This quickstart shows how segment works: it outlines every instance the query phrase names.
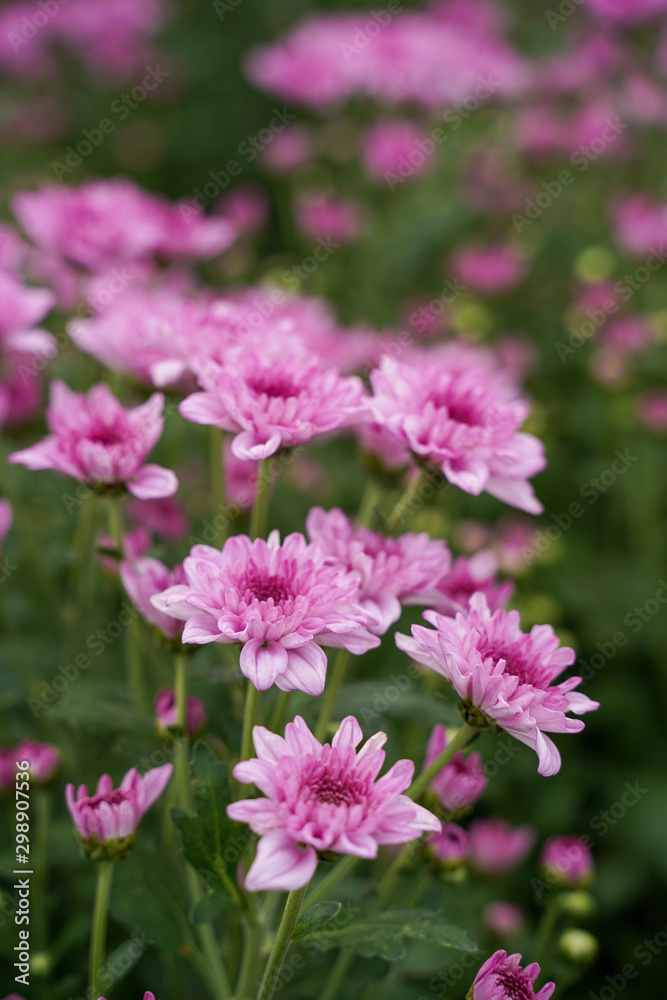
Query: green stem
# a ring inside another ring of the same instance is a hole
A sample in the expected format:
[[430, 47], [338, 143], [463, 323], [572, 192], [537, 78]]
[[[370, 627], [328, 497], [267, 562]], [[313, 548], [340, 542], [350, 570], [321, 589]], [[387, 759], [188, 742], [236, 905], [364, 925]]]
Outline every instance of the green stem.
[[189, 740], [187, 726], [187, 698], [188, 656], [183, 650], [175, 654], [175, 699], [178, 731], [175, 761], [175, 781], [177, 804], [187, 811], [190, 805], [189, 777], [188, 773], [189, 759]]
[[270, 731], [276, 733], [283, 729], [284, 722], [292, 692], [293, 691], [279, 691], [275, 703], [271, 716], [269, 726]]
[[271, 1000], [276, 988], [278, 976], [293, 938], [299, 914], [307, 889], [307, 885], [299, 889], [291, 891], [288, 896], [282, 918], [267, 963], [257, 996], [257, 1000]]
[[114, 861], [106, 860], [98, 864], [89, 957], [89, 979], [90, 995], [96, 998], [102, 996], [104, 988], [103, 982], [99, 975], [104, 965], [106, 957], [106, 941], [109, 907], [114, 870]]
[[355, 952], [351, 949], [347, 949], [340, 952], [329, 973], [324, 990], [320, 994], [319, 1000], [334, 1000], [341, 986], [354, 957]]
[[44, 789], [39, 789], [34, 793], [35, 817], [35, 862], [34, 873], [32, 881], [34, 950], [38, 952], [47, 948], [48, 942], [48, 930], [46, 897], [48, 874], [48, 853], [50, 809], [50, 793]]
[[427, 486], [434, 492], [438, 487], [434, 483], [434, 473], [422, 469], [419, 475], [405, 490], [385, 522], [385, 532], [389, 535], [394, 534], [413, 510], [422, 505], [426, 498], [424, 494]]
[[367, 526], [371, 526], [374, 520], [382, 493], [380, 486], [375, 479], [370, 478], [367, 483], [361, 500], [356, 520], [357, 527]]
[[[215, 514], [213, 518], [214, 524], [216, 516], [224, 512], [225, 498], [223, 456], [224, 431], [216, 427], [210, 427], [210, 460], [211, 488]], [[217, 535], [216, 544], [221, 545], [224, 540], [223, 532], [217, 529]]]
[[435, 759], [413, 782], [405, 794], [415, 800], [419, 799], [433, 779], [454, 756], [458, 751], [464, 747], [477, 732], [476, 728], [464, 722], [454, 735], [445, 748]]
[[350, 658], [350, 653], [344, 649], [340, 649], [336, 657], [327, 686], [324, 693], [324, 698], [314, 735], [318, 740], [323, 741], [326, 734], [330, 719], [342, 684], [346, 673]]
[[251, 758], [253, 750], [253, 727], [257, 722], [259, 714], [259, 707], [260, 693], [250, 681], [248, 680], [244, 707], [242, 736], [240, 756], [240, 760], [244, 761]]
[[260, 950], [262, 934], [262, 929], [247, 916], [243, 918], [243, 951], [234, 995], [242, 1000], [250, 995], [257, 978], [258, 971], [257, 966]]
[[[232, 1000], [232, 989], [224, 966], [222, 962], [214, 929], [211, 923], [202, 923], [197, 925], [197, 931], [203, 953], [206, 972], [214, 993], [216, 1000]], [[200, 881], [194, 870], [187, 864], [187, 877], [191, 900], [193, 905], [202, 897]]]
[[544, 963], [545, 956], [548, 950], [550, 942], [556, 928], [560, 914], [559, 896], [555, 895], [548, 901], [539, 924], [536, 934], [534, 949], [535, 961], [540, 964]]
[[331, 870], [313, 890], [309, 894], [305, 904], [307, 909], [328, 898], [331, 891], [345, 875], [347, 875], [360, 860], [359, 856], [353, 855], [346, 855], [341, 858], [332, 868]]
[[256, 494], [251, 516], [250, 527], [250, 536], [253, 540], [259, 537], [265, 538], [267, 533], [270, 493], [269, 465], [270, 459], [264, 459], [259, 462]]
[[117, 558], [120, 560], [124, 559], [124, 530], [123, 507], [123, 494], [106, 496], [107, 505], [109, 532], [113, 540]]

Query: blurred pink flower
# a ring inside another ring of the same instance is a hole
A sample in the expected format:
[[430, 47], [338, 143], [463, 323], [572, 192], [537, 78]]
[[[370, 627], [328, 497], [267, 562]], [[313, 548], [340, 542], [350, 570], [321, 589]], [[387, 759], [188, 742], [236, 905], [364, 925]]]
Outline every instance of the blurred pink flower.
[[366, 226], [361, 205], [350, 199], [345, 199], [328, 195], [324, 192], [311, 191], [300, 195], [294, 210], [298, 226], [304, 234], [315, 239], [327, 239], [340, 243], [350, 242], [361, 236]]
[[160, 438], [164, 422], [162, 414], [165, 397], [156, 392], [144, 405], [126, 410], [104, 384], [95, 385], [85, 396], [74, 392], [57, 379], [51, 385], [51, 398], [47, 414], [47, 425], [52, 433], [35, 445], [11, 454], [8, 460], [34, 470], [53, 469], [95, 487], [124, 485], [138, 499], [153, 499], [171, 496], [178, 489], [178, 481], [173, 471], [154, 464], [143, 464], [146, 457]]
[[[155, 996], [152, 992], [148, 991], [144, 994], [143, 1000], [156, 1000]], [[105, 1000], [105, 998], [99, 998], [99, 1000]], [[11, 998], [7, 998], [7, 1000], [11, 1000]]]
[[409, 120], [381, 120], [370, 126], [362, 137], [362, 161], [368, 174], [375, 180], [397, 182], [397, 178], [419, 177], [433, 167], [432, 155], [436, 147], [428, 132]]
[[369, 616], [356, 602], [357, 581], [354, 575], [326, 564], [323, 552], [298, 533], [288, 535], [281, 544], [278, 532], [274, 530], [267, 541], [239, 535], [228, 538], [221, 551], [204, 545], [195, 545], [183, 565], [187, 583], [170, 588], [152, 599], [157, 609], [185, 621], [183, 641], [202, 644], [214, 641], [241, 644], [240, 670], [261, 691], [275, 684], [282, 690], [298, 689], [315, 696], [323, 692], [328, 661], [322, 646], [342, 647], [357, 655], [379, 645], [380, 640], [368, 630]]
[[384, 426], [422, 461], [427, 460], [441, 469], [446, 479], [466, 492], [477, 495], [485, 491], [502, 501], [534, 514], [542, 512], [542, 506], [535, 497], [529, 478], [542, 471], [546, 464], [543, 445], [535, 436], [518, 431], [528, 414], [528, 404], [513, 393], [506, 377], [500, 370], [495, 371], [485, 363], [462, 363], [455, 349], [447, 353], [441, 351], [431, 359], [408, 364], [385, 357], [370, 377], [373, 393], [369, 401], [369, 409], [373, 419]]
[[229, 221], [239, 233], [255, 233], [266, 225], [269, 218], [270, 208], [269, 198], [266, 189], [258, 184], [248, 182], [238, 185], [220, 197], [216, 202], [213, 208], [215, 214], [219, 213]]
[[130, 520], [136, 525], [144, 528], [170, 542], [183, 541], [189, 529], [189, 518], [181, 504], [175, 498], [163, 498], [152, 500], [138, 500], [132, 499], [127, 506], [127, 513]]
[[[662, 255], [662, 249], [667, 239], [667, 204], [655, 204], [645, 195], [638, 194], [628, 196], [618, 201], [613, 210], [616, 240], [622, 248], [638, 255], [643, 254], [655, 255], [656, 251]], [[664, 257], [658, 257], [659, 264], [663, 262]]]
[[458, 250], [452, 255], [451, 268], [462, 283], [480, 292], [490, 294], [502, 292], [513, 287], [523, 278], [526, 268], [525, 260], [519, 250], [511, 244], [500, 243], [492, 245], [469, 245]]
[[259, 155], [259, 161], [263, 167], [275, 173], [289, 173], [309, 163], [313, 157], [313, 136], [306, 126], [298, 124], [287, 125], [282, 131], [275, 133], [271, 141], [262, 151]]
[[168, 763], [150, 770], [141, 777], [134, 767], [126, 773], [118, 789], [114, 789], [111, 777], [106, 774], [100, 778], [94, 795], [89, 796], [85, 785], [80, 785], [76, 791], [73, 784], [67, 784], [65, 794], [67, 807], [87, 853], [95, 860], [109, 859], [118, 860], [131, 850], [141, 818], [161, 794], [169, 781], [174, 765]]
[[415, 767], [411, 760], [400, 760], [381, 778], [377, 779], [386, 757], [382, 749], [387, 737], [379, 732], [355, 752], [364, 735], [354, 716], [345, 717], [331, 743], [321, 745], [300, 716], [286, 726], [284, 739], [260, 726], [254, 726], [253, 737], [257, 757], [237, 764], [233, 773], [238, 781], [255, 784], [266, 796], [232, 803], [226, 810], [232, 819], [247, 823], [260, 837], [254, 861], [244, 881], [249, 891], [268, 889], [292, 890], [306, 885], [316, 870], [319, 851], [376, 858], [379, 845], [407, 843], [427, 831], [440, 831], [440, 823], [432, 814], [402, 794], [410, 785]]
[[365, 527], [356, 528], [340, 509], [326, 510], [316, 507], [310, 510], [306, 520], [307, 533], [311, 541], [319, 545], [324, 553], [328, 564], [340, 567], [358, 578], [358, 592], [354, 598], [369, 615], [369, 628], [375, 635], [383, 635], [400, 616], [403, 604], [419, 604], [429, 607], [435, 595], [435, 584], [439, 577], [448, 570], [452, 558], [444, 541], [431, 539], [426, 533], [418, 534], [407, 533], [397, 538], [382, 536]]
[[489, 608], [493, 611], [506, 605], [511, 597], [515, 586], [511, 581], [497, 581], [498, 560], [493, 552], [487, 549], [478, 551], [472, 556], [459, 556], [454, 562], [450, 570], [437, 584], [438, 594], [432, 602], [432, 607], [441, 614], [452, 616], [458, 612], [467, 613], [470, 607], [470, 599], [474, 593], [480, 592], [485, 595]]
[[237, 458], [232, 450], [230, 438], [226, 437], [223, 446], [223, 467], [225, 483], [225, 494], [229, 502], [237, 505], [243, 510], [248, 510], [252, 507], [255, 500], [259, 475], [259, 463], [256, 461]]
[[529, 634], [521, 632], [519, 611], [499, 609], [491, 613], [484, 595], [478, 592], [471, 597], [469, 614], [456, 613], [455, 618], [444, 617], [433, 610], [425, 612], [424, 617], [435, 629], [413, 624], [411, 637], [398, 633], [395, 637], [398, 646], [418, 662], [436, 671], [449, 680], [462, 702], [461, 709], [468, 722], [497, 731], [505, 731], [536, 751], [539, 761], [538, 772], [546, 776], [555, 774], [560, 768], [560, 755], [553, 741], [544, 734], [554, 732], [580, 732], [584, 727], [584, 722], [567, 717], [567, 711], [580, 715], [598, 708], [599, 704], [574, 689], [581, 683], [581, 677], [570, 677], [556, 685], [551, 682], [576, 660], [574, 649], [561, 646], [550, 625], [534, 625]]
[[631, 316], [608, 323], [601, 335], [603, 344], [616, 349], [629, 352], [641, 351], [652, 343], [653, 339], [649, 324], [646, 318], [642, 316]]
[[592, 11], [601, 18], [607, 18], [612, 21], [627, 22], [641, 21], [660, 16], [667, 8], [667, 0], [584, 0]]
[[640, 397], [638, 411], [639, 418], [642, 424], [651, 430], [658, 432], [663, 432], [667, 431], [667, 392], [659, 390], [652, 390], [645, 393]]
[[334, 368], [323, 372], [316, 361], [287, 354], [279, 358], [267, 356], [265, 352], [251, 348], [224, 365], [211, 361], [202, 361], [196, 366], [198, 381], [204, 390], [189, 396], [180, 404], [179, 410], [185, 418], [196, 423], [216, 426], [235, 433], [231, 448], [237, 458], [252, 460], [264, 459], [276, 453], [281, 448], [305, 443], [316, 436], [354, 423], [365, 411], [364, 385], [356, 377], [341, 377]]
[[[452, 813], [469, 808], [476, 803], [483, 793], [487, 783], [482, 764], [482, 756], [478, 753], [471, 753], [465, 756], [459, 751], [434, 778], [429, 786], [436, 796], [443, 810], [448, 813]], [[428, 767], [447, 746], [447, 731], [443, 725], [437, 724], [431, 733], [427, 747], [424, 768]]]
[[521, 955], [517, 953], [508, 957], [505, 950], [495, 952], [481, 967], [468, 994], [469, 1000], [513, 1000], [517, 998], [524, 1000], [550, 1000], [556, 985], [552, 982], [546, 983], [539, 991], [535, 991], [534, 984], [541, 971], [538, 963], [532, 963], [524, 968], [520, 967]]
[[0, 425], [23, 423], [33, 417], [40, 401], [41, 383], [40, 374], [47, 362], [57, 351], [56, 341], [51, 334], [36, 326], [51, 309], [55, 301], [53, 293], [47, 289], [27, 287], [14, 275], [0, 270]]
[[[155, 717], [159, 728], [164, 731], [177, 725], [177, 711], [175, 694], [174, 690], [163, 688], [158, 691], [154, 707]], [[202, 701], [192, 695], [188, 695], [186, 721], [189, 738], [193, 739], [201, 733], [206, 725], [207, 715], [205, 707]]]
[[173, 586], [185, 583], [185, 575], [182, 567], [179, 563], [171, 570], [158, 559], [144, 556], [120, 564], [119, 571], [124, 588], [146, 622], [156, 627], [164, 638], [171, 641], [180, 638], [183, 628], [182, 622], [158, 610], [151, 600], [154, 595], [160, 594]]
[[513, 827], [501, 818], [476, 819], [470, 824], [469, 835], [468, 862], [475, 871], [488, 876], [498, 876], [503, 875], [514, 869], [525, 859], [535, 843], [536, 835], [534, 829], [528, 825]]
[[592, 853], [583, 838], [575, 836], [552, 836], [546, 840], [540, 854], [540, 865], [543, 870], [548, 881], [560, 887], [570, 889], [583, 888], [591, 883], [594, 873], [594, 865]]
[[11, 527], [13, 520], [13, 509], [11, 503], [7, 500], [3, 498], [0, 498], [0, 550]]
[[16, 764], [28, 763], [31, 788], [45, 787], [51, 784], [62, 768], [62, 757], [58, 748], [50, 744], [30, 739], [25, 739], [13, 747], [0, 747], [0, 791], [13, 794], [16, 787], [16, 772], [25, 768], [18, 768]]
[[525, 925], [525, 918], [521, 908], [510, 902], [502, 900], [495, 900], [490, 902], [485, 906], [482, 917], [485, 926], [495, 935], [499, 938], [511, 938], [520, 934]]
[[428, 847], [433, 853], [438, 861], [447, 869], [456, 868], [464, 864], [468, 849], [469, 835], [464, 829], [455, 823], [447, 822], [442, 824], [441, 832], [435, 834], [428, 839]]

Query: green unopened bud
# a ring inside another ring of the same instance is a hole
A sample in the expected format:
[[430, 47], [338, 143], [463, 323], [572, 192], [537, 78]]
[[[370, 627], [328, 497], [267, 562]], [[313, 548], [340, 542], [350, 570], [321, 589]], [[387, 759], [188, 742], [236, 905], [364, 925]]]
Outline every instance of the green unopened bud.
[[559, 897], [559, 905], [562, 912], [573, 918], [585, 920], [591, 917], [595, 912], [597, 908], [597, 904], [593, 896], [589, 892], [582, 890], [575, 890], [561, 893]]
[[558, 948], [563, 957], [572, 963], [584, 965], [592, 963], [597, 956], [599, 948], [598, 940], [585, 929], [573, 928], [564, 932], [559, 939]]
[[30, 972], [37, 978], [44, 978], [49, 975], [53, 967], [53, 957], [47, 952], [42, 951], [32, 954], [30, 962]]

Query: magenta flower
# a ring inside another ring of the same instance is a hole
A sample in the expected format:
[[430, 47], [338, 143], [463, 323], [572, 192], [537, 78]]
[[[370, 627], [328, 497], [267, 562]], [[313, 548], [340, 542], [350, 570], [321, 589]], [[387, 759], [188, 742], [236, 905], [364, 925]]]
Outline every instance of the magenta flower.
[[62, 768], [62, 758], [58, 749], [50, 744], [34, 740], [26, 739], [15, 746], [9, 747], [0, 747], [0, 792], [8, 792], [14, 794], [17, 768], [17, 763], [28, 763], [31, 786], [36, 787], [45, 787], [51, 784]]
[[272, 532], [267, 541], [239, 535], [228, 538], [221, 551], [205, 545], [195, 545], [183, 565], [186, 582], [151, 598], [155, 607], [186, 622], [182, 641], [196, 643], [216, 642], [241, 644], [240, 670], [260, 690], [267, 690], [274, 683], [282, 690], [298, 689], [315, 696], [323, 692], [328, 661], [322, 646], [342, 647], [357, 655], [379, 645], [380, 640], [369, 632], [369, 615], [356, 603], [357, 581], [354, 575], [326, 564], [324, 553], [298, 533], [288, 535], [281, 545], [278, 531]]
[[373, 124], [362, 137], [362, 160], [368, 174], [376, 181], [389, 181], [395, 184], [402, 180], [420, 176], [429, 170], [432, 165], [430, 161], [436, 148], [427, 131], [408, 120], [381, 120]]
[[483, 921], [488, 930], [499, 938], [511, 938], [520, 934], [525, 925], [525, 918], [521, 908], [510, 902], [503, 900], [493, 900], [486, 905], [483, 912]]
[[538, 756], [538, 773], [551, 776], [560, 769], [561, 759], [555, 744], [545, 733], [558, 732], [579, 732], [585, 727], [582, 721], [569, 718], [567, 712], [580, 715], [598, 708], [600, 704], [574, 690], [581, 681], [581, 677], [571, 677], [557, 684], [551, 682], [576, 660], [574, 649], [561, 646], [550, 625], [535, 625], [528, 634], [521, 631], [519, 611], [498, 609], [492, 615], [484, 594], [478, 593], [471, 598], [468, 616], [458, 612], [454, 618], [447, 618], [433, 611], [424, 612], [424, 617], [435, 629], [412, 625], [412, 637], [396, 633], [396, 644], [418, 662], [436, 671], [449, 680], [459, 697], [461, 710], [468, 723], [488, 730], [505, 731], [535, 750]]
[[514, 586], [511, 581], [498, 582], [496, 577], [497, 559], [493, 552], [486, 550], [481, 550], [471, 557], [461, 556], [455, 560], [450, 570], [437, 584], [437, 594], [431, 603], [432, 608], [444, 615], [452, 616], [459, 612], [467, 613], [470, 608], [470, 599], [475, 592], [483, 593], [490, 609], [494, 611], [506, 605], [513, 593]]
[[351, 424], [364, 412], [364, 391], [362, 382], [354, 377], [342, 377], [333, 369], [323, 371], [315, 361], [292, 355], [276, 358], [254, 349], [243, 352], [224, 366], [212, 361], [205, 361], [197, 366], [198, 381], [204, 390], [185, 398], [178, 408], [185, 418], [196, 423], [216, 426], [236, 434], [231, 444], [234, 454], [240, 459], [260, 460], [272, 455], [282, 447], [290, 447], [307, 442], [316, 436]]
[[447, 822], [442, 824], [441, 832], [435, 834], [428, 839], [428, 847], [439, 863], [447, 869], [457, 868], [464, 864], [467, 855], [469, 844], [469, 834], [457, 824], [452, 822]]
[[373, 392], [369, 405], [373, 418], [409, 448], [420, 462], [427, 461], [440, 468], [448, 481], [468, 493], [478, 495], [485, 491], [504, 502], [534, 514], [542, 511], [528, 480], [542, 470], [546, 465], [542, 443], [532, 435], [518, 431], [528, 414], [528, 406], [522, 399], [512, 398], [506, 378], [483, 362], [462, 366], [460, 352], [435, 353], [431, 359], [409, 364], [386, 357], [370, 376]]
[[502, 292], [512, 287], [521, 280], [525, 272], [525, 261], [519, 250], [510, 244], [496, 244], [492, 245], [472, 245], [460, 248], [453, 256], [452, 263], [453, 272], [463, 284], [483, 293], [491, 294]]
[[[154, 710], [158, 728], [163, 732], [178, 725], [175, 692], [171, 689], [161, 688], [156, 698]], [[201, 700], [189, 694], [187, 700], [186, 724], [189, 737], [193, 739], [203, 731], [207, 721], [207, 716], [205, 707]]]
[[638, 412], [639, 418], [642, 424], [649, 429], [656, 432], [663, 432], [667, 431], [667, 392], [659, 390], [654, 390], [645, 393], [639, 400]]
[[86, 851], [93, 860], [111, 859], [116, 861], [131, 851], [141, 818], [161, 794], [169, 781], [174, 765], [168, 763], [150, 770], [141, 777], [134, 767], [125, 775], [118, 789], [114, 789], [111, 777], [106, 774], [100, 778], [94, 795], [89, 796], [85, 785], [80, 785], [76, 791], [71, 783], [66, 786], [65, 795], [68, 809]]
[[3, 498], [0, 498], [0, 549], [11, 527], [13, 520], [13, 509], [11, 503], [7, 500]]
[[448, 570], [451, 558], [445, 541], [432, 540], [425, 532], [418, 535], [407, 533], [398, 538], [384, 537], [365, 527], [356, 528], [339, 508], [328, 511], [315, 507], [307, 514], [306, 525], [309, 539], [321, 547], [329, 564], [340, 567], [358, 576], [359, 588], [356, 600], [368, 613], [374, 624], [368, 626], [377, 635], [382, 635], [401, 615], [401, 604], [431, 605], [436, 596], [435, 584], [439, 577]]
[[85, 396], [72, 392], [62, 381], [54, 381], [51, 386], [51, 398], [47, 416], [47, 423], [52, 433], [39, 443], [10, 455], [9, 461], [34, 470], [53, 469], [95, 487], [114, 487], [123, 485], [138, 499], [153, 499], [171, 496], [178, 489], [178, 481], [173, 471], [154, 464], [144, 464], [144, 459], [160, 438], [164, 422], [162, 415], [164, 396], [156, 392], [145, 404], [126, 411], [104, 383], [96, 385]]
[[521, 955], [517, 953], [508, 957], [506, 951], [500, 949], [486, 961], [480, 969], [465, 1000], [547, 1000], [553, 993], [556, 985], [552, 982], [547, 983], [536, 993], [534, 987], [535, 981], [540, 973], [540, 966], [536, 963], [529, 964], [524, 970], [520, 965]]
[[166, 640], [175, 640], [180, 638], [183, 628], [182, 622], [158, 610], [151, 600], [154, 595], [160, 594], [174, 586], [185, 583], [185, 575], [180, 564], [175, 565], [172, 571], [157, 558], [141, 556], [131, 561], [125, 561], [120, 564], [119, 571], [124, 588], [146, 622], [156, 627]]
[[330, 239], [343, 244], [354, 240], [362, 235], [366, 227], [366, 221], [360, 202], [331, 196], [322, 191], [309, 191], [301, 195], [295, 204], [294, 213], [299, 227], [304, 234], [315, 239]]
[[470, 824], [467, 860], [471, 868], [486, 876], [498, 876], [506, 874], [521, 863], [533, 847], [536, 837], [535, 830], [529, 825], [512, 827], [504, 820], [500, 818], [476, 819]]
[[300, 716], [286, 726], [284, 739], [260, 726], [254, 727], [253, 736], [257, 757], [237, 764], [233, 772], [238, 781], [255, 784], [267, 797], [233, 802], [226, 810], [232, 819], [249, 824], [252, 830], [261, 836], [254, 861], [244, 881], [250, 891], [269, 889], [291, 890], [304, 886], [315, 873], [319, 852], [356, 855], [365, 858], [375, 858], [381, 844], [402, 844], [417, 838], [425, 831], [440, 831], [440, 823], [432, 814], [402, 794], [411, 783], [415, 764], [401, 759], [381, 778], [376, 780], [385, 760], [385, 733], [377, 733], [355, 752], [364, 735], [354, 716], [345, 717], [331, 743], [321, 745]]
[[[429, 786], [435, 794], [444, 812], [451, 813], [470, 808], [482, 795], [486, 786], [487, 780], [483, 770], [481, 754], [471, 753], [465, 756], [459, 751], [434, 778]], [[447, 731], [443, 725], [437, 724], [432, 731], [427, 747], [424, 768], [428, 767], [445, 748], [447, 744]]]
[[47, 360], [57, 353], [56, 342], [50, 333], [36, 326], [46, 315], [54, 304], [54, 295], [48, 289], [26, 287], [12, 275], [0, 271], [0, 425], [22, 423], [34, 416], [39, 403], [41, 393], [40, 374]]
[[594, 872], [594, 865], [592, 853], [582, 838], [575, 836], [554, 836], [547, 839], [544, 844], [540, 856], [540, 864], [548, 880], [553, 884], [570, 889], [581, 888], [589, 885], [593, 878]]
[[132, 500], [128, 503], [127, 508], [128, 517], [134, 524], [160, 536], [170, 542], [179, 542], [185, 539], [189, 529], [189, 520], [186, 512], [178, 500], [171, 498], [163, 498], [149, 501]]

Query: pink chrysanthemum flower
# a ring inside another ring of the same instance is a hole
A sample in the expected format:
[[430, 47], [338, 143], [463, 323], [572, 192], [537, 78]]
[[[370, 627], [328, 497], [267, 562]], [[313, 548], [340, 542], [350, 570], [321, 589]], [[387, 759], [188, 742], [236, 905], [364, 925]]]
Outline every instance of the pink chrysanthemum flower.
[[[171, 689], [163, 688], [157, 694], [154, 709], [158, 730], [164, 735], [168, 729], [177, 726], [177, 711], [175, 691]], [[187, 701], [186, 724], [189, 737], [194, 740], [203, 730], [207, 721], [207, 715], [205, 707], [202, 701], [192, 695], [188, 695]]]
[[400, 759], [382, 778], [376, 779], [385, 761], [383, 746], [387, 737], [381, 732], [371, 737], [357, 753], [355, 749], [364, 737], [358, 722], [352, 715], [344, 719], [330, 744], [321, 745], [300, 716], [286, 726], [285, 739], [257, 725], [252, 731], [257, 757], [235, 766], [234, 777], [245, 783], [254, 783], [267, 797], [233, 802], [226, 810], [232, 819], [248, 823], [253, 831], [261, 836], [253, 864], [246, 877], [245, 884], [251, 892], [266, 889], [292, 890], [304, 886], [315, 873], [319, 852], [356, 855], [365, 858], [376, 858], [380, 844], [403, 844], [420, 836], [425, 831], [440, 831], [440, 823], [432, 814], [401, 793], [411, 784], [414, 762]]
[[294, 355], [282, 358], [270, 357], [256, 349], [244, 352], [224, 366], [208, 360], [197, 366], [198, 380], [204, 391], [196, 393], [184, 399], [179, 408], [185, 418], [196, 423], [213, 425], [236, 434], [231, 445], [235, 455], [240, 459], [260, 460], [272, 455], [282, 447], [290, 447], [307, 442], [317, 435], [349, 425], [359, 418], [364, 409], [364, 391], [362, 382], [354, 377], [342, 377], [333, 368], [324, 372], [316, 361], [309, 361]]
[[581, 677], [571, 677], [557, 684], [552, 683], [575, 659], [574, 649], [561, 646], [550, 625], [535, 625], [528, 634], [521, 631], [519, 611], [498, 609], [492, 615], [484, 594], [478, 593], [471, 598], [469, 615], [459, 613], [452, 619], [427, 610], [423, 616], [435, 629], [412, 625], [412, 637], [396, 633], [396, 644], [417, 661], [439, 673], [450, 681], [459, 697], [461, 710], [470, 724], [497, 731], [505, 731], [535, 750], [539, 759], [538, 772], [543, 775], [554, 775], [560, 769], [561, 758], [555, 744], [544, 733], [559, 732], [579, 732], [585, 727], [582, 721], [569, 718], [567, 712], [580, 715], [598, 708], [599, 704], [574, 689], [581, 681]]
[[172, 570], [156, 558], [141, 556], [131, 561], [125, 561], [120, 564], [119, 571], [124, 588], [146, 622], [156, 627], [166, 640], [174, 640], [180, 638], [183, 628], [182, 622], [158, 610], [151, 601], [152, 597], [165, 591], [174, 586], [185, 582], [185, 575], [181, 565], [177, 564]]
[[452, 616], [458, 612], [467, 613], [470, 607], [470, 599], [474, 593], [480, 592], [485, 595], [489, 608], [493, 611], [506, 605], [512, 595], [514, 588], [512, 581], [504, 581], [498, 582], [496, 576], [498, 561], [494, 553], [489, 550], [482, 550], [469, 557], [460, 556], [454, 562], [450, 570], [437, 584], [437, 593], [430, 606], [441, 614]]
[[164, 395], [156, 393], [143, 405], [126, 410], [104, 384], [95, 385], [85, 396], [72, 392], [62, 381], [54, 381], [51, 386], [51, 397], [47, 415], [47, 423], [51, 432], [43, 441], [9, 456], [9, 461], [34, 470], [53, 469], [96, 487], [124, 485], [138, 499], [152, 499], [170, 496], [179, 488], [175, 472], [153, 464], [144, 464], [144, 460], [160, 438], [163, 428]]
[[517, 248], [510, 244], [500, 244], [490, 245], [470, 245], [460, 248], [452, 257], [452, 270], [463, 284], [483, 293], [492, 294], [505, 291], [517, 284], [523, 276], [526, 268], [524, 259]]
[[398, 538], [384, 537], [365, 527], [356, 528], [339, 508], [327, 511], [317, 507], [311, 509], [306, 520], [307, 533], [311, 541], [320, 545], [330, 564], [359, 575], [359, 591], [356, 598], [374, 622], [370, 627], [374, 634], [381, 635], [401, 616], [401, 604], [414, 604], [431, 605], [436, 595], [435, 584], [441, 575], [448, 570], [451, 558], [446, 542], [432, 539], [425, 533], [419, 535], [407, 533]]
[[553, 982], [546, 983], [537, 993], [534, 988], [535, 981], [540, 973], [540, 966], [535, 962], [524, 968], [520, 967], [521, 955], [517, 953], [508, 957], [506, 951], [500, 949], [486, 961], [480, 969], [465, 1000], [548, 1000], [553, 994], [555, 987]]
[[57, 353], [57, 346], [52, 334], [36, 326], [46, 315], [55, 303], [53, 293], [46, 289], [26, 287], [13, 275], [0, 271], [0, 425], [22, 423], [33, 416], [37, 408], [41, 394], [40, 373], [46, 361]]
[[368, 615], [356, 602], [357, 578], [339, 568], [327, 565], [321, 548], [307, 543], [303, 535], [293, 532], [280, 543], [279, 532], [272, 532], [267, 541], [239, 535], [228, 538], [221, 551], [205, 545], [195, 545], [183, 565], [187, 583], [170, 588], [152, 599], [157, 609], [186, 621], [182, 641], [194, 643], [220, 642], [241, 644], [240, 667], [245, 676], [261, 691], [275, 683], [281, 690], [298, 689], [315, 696], [323, 692], [328, 661], [322, 646], [342, 647], [357, 655], [379, 645], [380, 640], [368, 630]]
[[[470, 808], [483, 794], [487, 781], [482, 764], [482, 756], [478, 753], [471, 753], [465, 756], [459, 751], [435, 777], [429, 786], [435, 794], [443, 810], [448, 813]], [[443, 725], [437, 724], [434, 728], [429, 739], [424, 764], [425, 769], [433, 762], [445, 748], [447, 744], [447, 731]]]
[[408, 447], [420, 462], [428, 462], [440, 468], [447, 480], [466, 492], [477, 495], [485, 491], [502, 501], [534, 514], [543, 510], [528, 480], [542, 470], [546, 465], [542, 443], [534, 436], [518, 431], [528, 414], [528, 404], [510, 393], [508, 381], [484, 363], [461, 366], [456, 355], [442, 352], [431, 359], [409, 364], [385, 357], [370, 377], [373, 391], [369, 404], [372, 417]]
[[31, 785], [37, 787], [46, 787], [52, 783], [62, 769], [62, 758], [58, 748], [50, 744], [34, 740], [26, 739], [15, 746], [9, 747], [0, 747], [0, 792], [8, 792], [13, 794], [16, 787], [16, 772], [23, 769], [17, 768], [17, 763], [27, 763]]
[[501, 818], [486, 818], [474, 820], [470, 825], [467, 858], [469, 865], [480, 874], [491, 876], [505, 875], [516, 867], [525, 859], [535, 843], [536, 835], [534, 828], [526, 824], [514, 827]]
[[141, 777], [134, 767], [125, 775], [118, 789], [114, 789], [111, 777], [105, 774], [99, 780], [95, 794], [89, 797], [86, 785], [79, 786], [75, 793], [74, 784], [67, 784], [65, 792], [67, 807], [86, 851], [94, 860], [109, 859], [117, 860], [127, 854], [133, 845], [140, 820], [164, 790], [172, 774], [173, 765], [169, 763], [151, 769]]
[[594, 872], [594, 865], [592, 853], [583, 838], [575, 836], [552, 836], [545, 841], [540, 856], [540, 864], [548, 880], [553, 884], [570, 889], [581, 888], [589, 885], [593, 878]]
[[447, 869], [457, 868], [464, 864], [467, 855], [469, 843], [469, 834], [457, 824], [452, 822], [442, 823], [442, 830], [428, 839], [428, 847], [438, 861]]

